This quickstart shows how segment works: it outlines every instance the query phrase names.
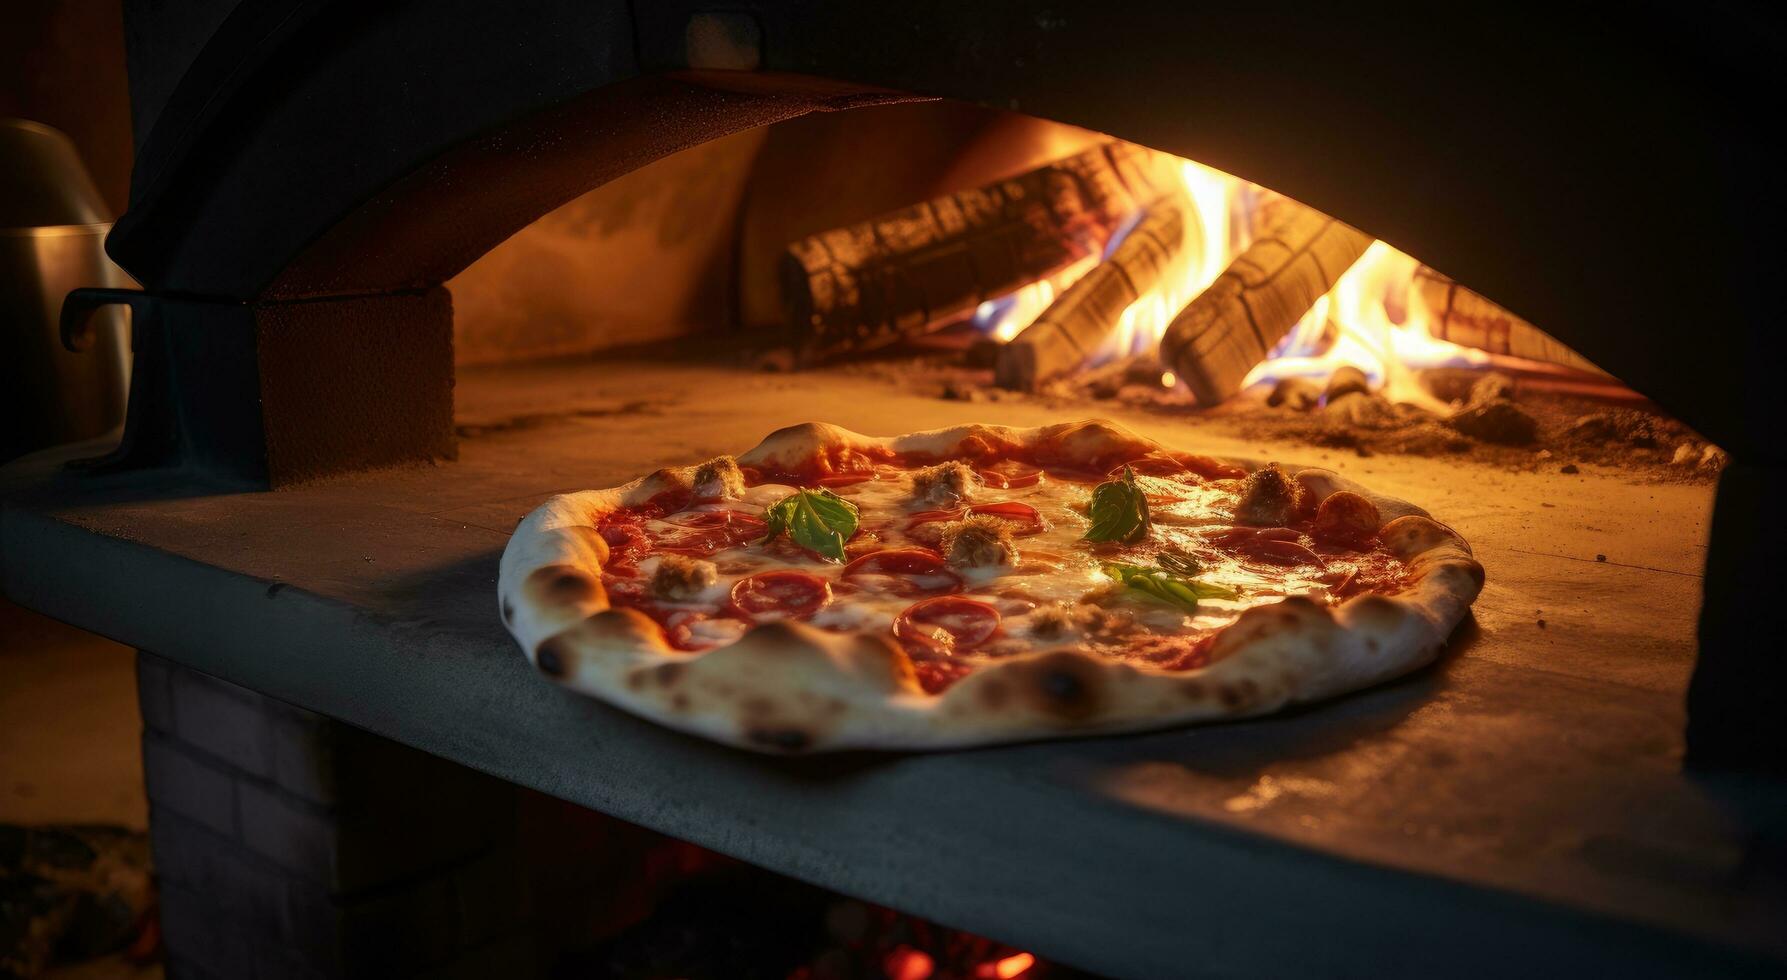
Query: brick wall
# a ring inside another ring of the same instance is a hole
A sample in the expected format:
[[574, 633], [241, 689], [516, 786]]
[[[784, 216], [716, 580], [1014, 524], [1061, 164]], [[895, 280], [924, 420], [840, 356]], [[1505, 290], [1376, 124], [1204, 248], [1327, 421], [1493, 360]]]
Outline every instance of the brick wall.
[[170, 977], [220, 978], [462, 977], [537, 975], [539, 958], [527, 883], [516, 838], [516, 790], [508, 784], [141, 652], [137, 674], [143, 721], [143, 759]]

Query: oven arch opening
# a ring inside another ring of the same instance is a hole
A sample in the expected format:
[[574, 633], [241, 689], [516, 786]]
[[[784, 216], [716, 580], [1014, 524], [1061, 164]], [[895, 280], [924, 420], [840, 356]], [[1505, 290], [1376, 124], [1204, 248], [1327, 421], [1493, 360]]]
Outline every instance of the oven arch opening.
[[[1774, 298], [1753, 285], [1773, 276], [1779, 208], [1754, 199], [1773, 167], [1751, 120], [1766, 86], [1744, 30], [1715, 38], [1663, 11], [1635, 11], [1613, 26], [1586, 14], [1556, 13], [1543, 30], [1466, 11], [1314, 15], [1283, 24], [1260, 12], [1202, 12], [1139, 4], [1112, 18], [1096, 2], [1014, 12], [922, 5], [904, 14], [913, 30], [890, 30], [877, 12], [797, 3], [746, 4], [746, 49], [704, 46], [701, 4], [541, 3], [527, 17], [495, 16], [470, 3], [356, 12], [329, 5], [247, 0], [221, 24], [159, 106], [138, 112], [146, 133], [131, 202], [109, 249], [170, 310], [190, 306], [270, 337], [296, 304], [353, 303], [339, 357], [280, 367], [243, 354], [231, 370], [293, 372], [281, 389], [303, 392], [345, 365], [443, 343], [433, 288], [551, 207], [668, 152], [798, 113], [900, 100], [913, 93], [1016, 108], [1131, 139], [1260, 180], [1420, 256], [1536, 322], [1731, 451], [1752, 487], [1775, 484], [1785, 454], [1779, 428], [1763, 425], [1772, 386], [1761, 337]], [[435, 385], [380, 393], [387, 411], [424, 389], [430, 400], [408, 437], [323, 460], [351, 425], [299, 448], [309, 474], [450, 448], [450, 374]], [[1710, 561], [1732, 568], [1782, 543], [1782, 523], [1753, 491], [1724, 491]], [[1736, 650], [1763, 635], [1753, 617], [1770, 603], [1739, 575], [1702, 627], [1709, 644]], [[1746, 653], [1747, 674], [1699, 708], [1765, 698], [1743, 717], [1786, 716]], [[314, 418], [316, 400], [299, 398], [285, 410]], [[367, 312], [385, 295], [404, 316]], [[1688, 331], [1695, 368], [1676, 354]], [[1680, 55], [1659, 71], [1654, 51]], [[755, 70], [713, 71], [714, 60]], [[360, 333], [391, 333], [370, 347]]]

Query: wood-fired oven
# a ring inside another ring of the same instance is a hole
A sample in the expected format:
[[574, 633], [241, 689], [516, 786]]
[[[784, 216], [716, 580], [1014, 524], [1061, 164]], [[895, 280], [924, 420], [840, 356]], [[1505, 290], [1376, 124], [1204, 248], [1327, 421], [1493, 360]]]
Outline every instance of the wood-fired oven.
[[[408, 773], [402, 795], [481, 815], [494, 785], [519, 784], [828, 888], [975, 932], [1075, 967], [1122, 975], [1777, 971], [1784, 965], [1786, 676], [1767, 627], [1784, 527], [1769, 491], [1783, 462], [1767, 336], [1779, 223], [1761, 119], [1780, 64], [1773, 19], [1736, 9], [1512, 12], [1421, 7], [1208, 9], [1173, 3], [433, 2], [126, 3], [137, 168], [107, 251], [144, 289], [78, 291], [63, 314], [71, 338], [98, 305], [132, 308], [135, 358], [128, 422], [116, 444], [59, 449], [9, 466], [0, 516], [0, 583], [13, 599], [144, 649], [145, 756], [168, 877], [170, 950], [195, 970], [359, 974], [373, 958], [304, 962], [299, 938], [355, 928], [346, 903], [420, 874], [421, 858], [374, 882], [343, 875], [356, 827], [385, 806], [426, 823], [431, 809], [288, 779], [290, 766], [356, 752]], [[1032, 424], [1098, 414], [1209, 452], [1319, 461], [1357, 471], [1468, 526], [1490, 586], [1440, 666], [1325, 708], [1217, 728], [933, 756], [774, 761], [693, 742], [539, 683], [494, 612], [495, 558], [515, 521], [546, 496], [746, 447], [773, 427], [814, 418], [886, 434], [970, 420]], [[316, 838], [321, 905], [282, 892], [260, 924], [272, 938], [207, 964], [196, 919], [232, 915], [230, 848], [285, 854]], [[1410, 416], [1380, 396], [1397, 378], [1425, 408]]]

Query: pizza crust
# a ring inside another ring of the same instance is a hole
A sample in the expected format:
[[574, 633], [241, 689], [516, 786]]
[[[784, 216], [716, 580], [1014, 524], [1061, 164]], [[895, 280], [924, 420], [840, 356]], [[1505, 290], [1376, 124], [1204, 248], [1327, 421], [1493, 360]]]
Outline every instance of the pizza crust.
[[[1361, 595], [1334, 607], [1298, 597], [1248, 609], [1218, 635], [1208, 667], [1181, 672], [1142, 668], [1065, 648], [1015, 656], [967, 675], [936, 696], [921, 691], [905, 653], [887, 636], [826, 632], [794, 621], [757, 624], [733, 644], [694, 654], [671, 649], [656, 624], [639, 611], [610, 605], [599, 574], [609, 549], [595, 527], [605, 514], [688, 484], [696, 467], [661, 470], [619, 488], [559, 495], [546, 502], [519, 524], [503, 554], [498, 586], [500, 615], [532, 664], [560, 684], [673, 728], [759, 751], [793, 753], [854, 748], [937, 749], [1055, 737], [1129, 731], [1268, 714], [1285, 706], [1330, 698], [1389, 680], [1432, 662], [1483, 586], [1484, 572], [1462, 537], [1412, 504], [1373, 492], [1325, 469], [1301, 469], [1293, 474], [1318, 501], [1341, 489], [1361, 494], [1376, 504], [1384, 520], [1378, 536], [1408, 567], [1410, 587], [1397, 596]], [[1097, 469], [1156, 451], [1241, 474], [1258, 465], [1187, 456], [1103, 420], [1029, 429], [971, 425], [888, 438], [867, 437], [832, 425], [811, 423], [780, 429], [738, 460], [741, 465], [793, 471], [817, 455], [845, 449], [894, 453], [916, 460], [985, 455], [1002, 447], [1046, 448]]]

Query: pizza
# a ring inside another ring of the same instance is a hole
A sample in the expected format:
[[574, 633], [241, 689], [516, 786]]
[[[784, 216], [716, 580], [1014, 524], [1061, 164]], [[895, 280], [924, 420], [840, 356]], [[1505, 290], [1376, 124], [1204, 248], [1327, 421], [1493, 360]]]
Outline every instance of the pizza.
[[851, 748], [930, 749], [1149, 728], [1257, 715], [1371, 686], [1431, 663], [1482, 587], [1485, 574], [1461, 536], [1417, 508], [1321, 469], [1219, 459], [1172, 449], [1102, 420], [1025, 429], [977, 424], [879, 439], [818, 422], [778, 430], [749, 452], [658, 471], [618, 488], [557, 495], [520, 522], [500, 560], [499, 614], [531, 663], [554, 681], [670, 727], [754, 750], [788, 753]]

